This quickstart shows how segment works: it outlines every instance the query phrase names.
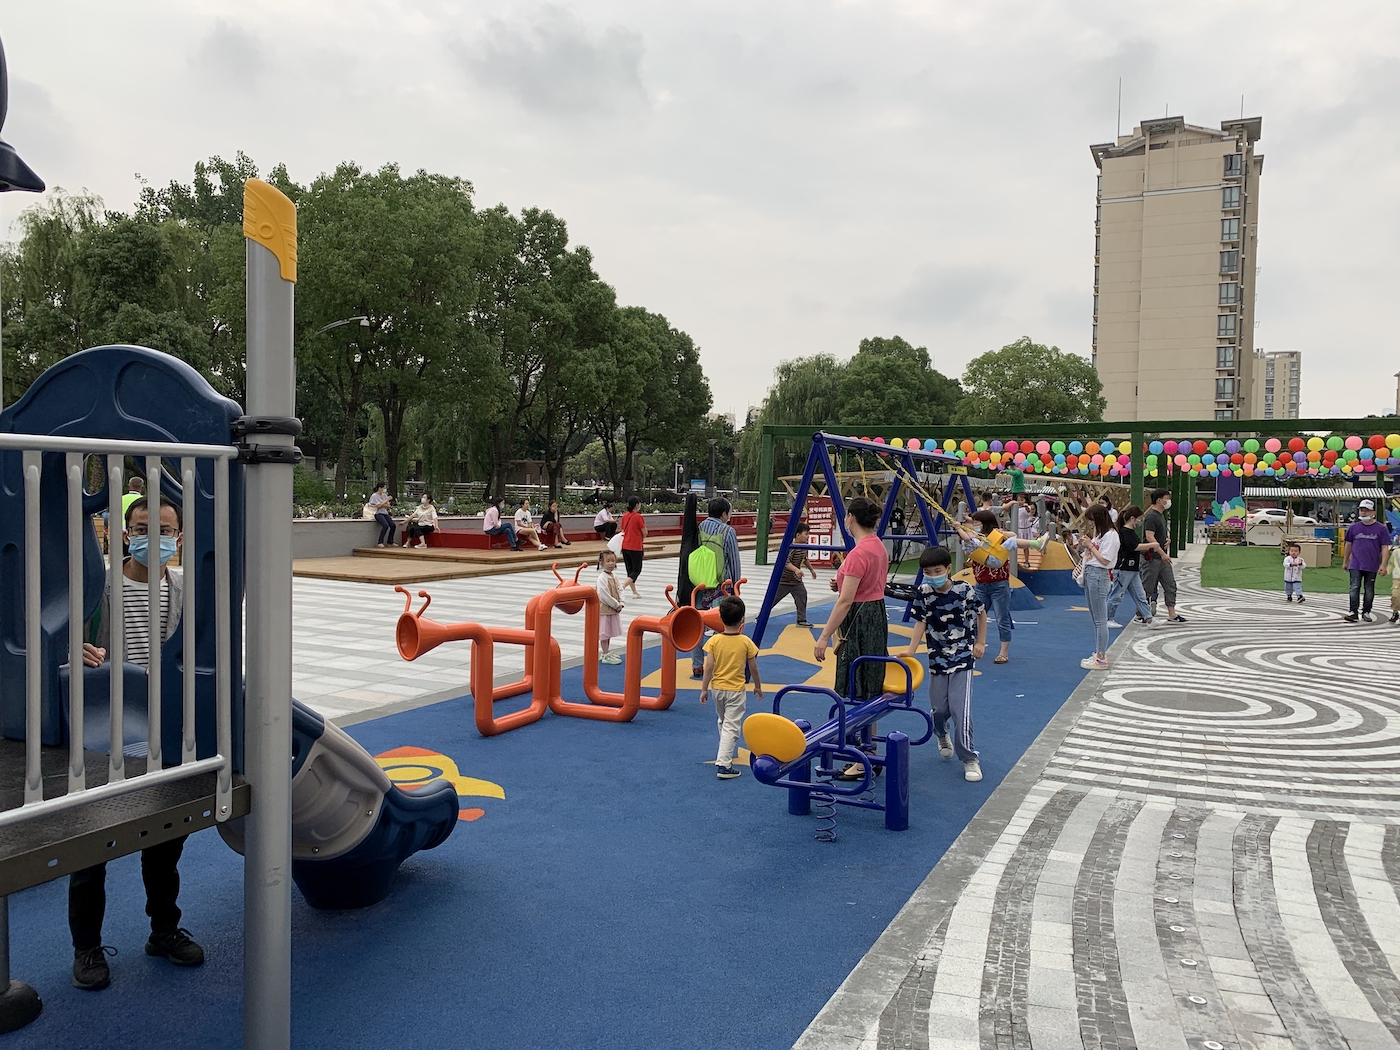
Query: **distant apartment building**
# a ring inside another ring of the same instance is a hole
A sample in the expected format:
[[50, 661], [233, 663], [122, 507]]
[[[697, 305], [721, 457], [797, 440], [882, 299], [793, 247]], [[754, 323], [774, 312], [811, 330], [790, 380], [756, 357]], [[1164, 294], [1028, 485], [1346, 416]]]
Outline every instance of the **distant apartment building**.
[[1297, 351], [1268, 352], [1255, 350], [1253, 366], [1253, 395], [1249, 403], [1256, 418], [1269, 419], [1300, 418], [1300, 393], [1301, 353]]
[[1104, 419], [1111, 421], [1142, 419], [1235, 419], [1256, 417], [1253, 345], [1258, 189], [1264, 156], [1254, 151], [1263, 125], [1260, 117], [1223, 121], [1218, 129], [1190, 125], [1179, 116], [1144, 121], [1117, 141], [1090, 146], [1099, 173], [1096, 211], [1092, 348], [1107, 403]]

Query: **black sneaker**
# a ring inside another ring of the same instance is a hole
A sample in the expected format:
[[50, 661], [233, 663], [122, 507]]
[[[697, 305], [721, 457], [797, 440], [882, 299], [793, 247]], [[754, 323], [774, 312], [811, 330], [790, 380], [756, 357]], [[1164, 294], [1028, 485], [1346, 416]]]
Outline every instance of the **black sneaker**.
[[1188, 622], [1184, 616], [1178, 614], [1168, 618], [1166, 623], [1179, 624]]
[[1361, 619], [1368, 623], [1373, 621], [1373, 615], [1369, 612], [1365, 612], [1361, 614]]
[[801, 628], [813, 628], [814, 624], [806, 620], [798, 620], [795, 625]]
[[742, 774], [740, 770], [732, 766], [718, 766], [716, 774], [717, 779], [726, 780], [740, 777]]
[[117, 955], [117, 949], [107, 946], [100, 946], [89, 950], [76, 951], [72, 971], [72, 984], [79, 989], [96, 991], [107, 988], [111, 982], [110, 969], [105, 957]]
[[1301, 604], [1305, 601], [1305, 597], [1302, 595], [1297, 596], [1297, 602]]
[[692, 680], [703, 680], [703, 669], [695, 669], [693, 668], [690, 676]]
[[1389, 619], [1389, 623], [1395, 623], [1400, 622], [1400, 610], [1395, 612], [1394, 611]]
[[1358, 613], [1353, 612], [1343, 616], [1344, 622], [1353, 623], [1358, 622]]
[[1287, 595], [1289, 596], [1286, 596], [1286, 602], [1291, 603], [1292, 603], [1294, 599], [1291, 595]]
[[188, 967], [196, 967], [202, 965], [205, 960], [203, 949], [191, 938], [188, 931], [182, 928], [173, 931], [153, 932], [145, 945], [146, 954], [157, 957], [164, 957], [177, 966]]

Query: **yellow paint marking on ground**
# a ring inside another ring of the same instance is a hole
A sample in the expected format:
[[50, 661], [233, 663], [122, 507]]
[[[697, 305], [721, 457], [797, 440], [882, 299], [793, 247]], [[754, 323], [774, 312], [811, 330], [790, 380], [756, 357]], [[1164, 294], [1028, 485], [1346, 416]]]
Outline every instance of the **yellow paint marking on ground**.
[[[735, 765], [750, 766], [751, 751], [741, 746], [739, 748], [736, 756], [731, 765]], [[716, 760], [708, 760], [702, 764], [713, 765], [717, 765]]]

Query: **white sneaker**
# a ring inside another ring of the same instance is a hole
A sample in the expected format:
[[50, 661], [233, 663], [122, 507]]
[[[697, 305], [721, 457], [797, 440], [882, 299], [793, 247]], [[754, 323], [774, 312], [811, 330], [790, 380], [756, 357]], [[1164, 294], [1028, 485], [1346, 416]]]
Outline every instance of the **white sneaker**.
[[946, 732], [937, 736], [939, 754], [945, 759], [951, 758], [954, 752], [950, 738]]
[[968, 782], [978, 782], [982, 780], [983, 776], [978, 759], [974, 758], [964, 762], [964, 779]]
[[537, 546], [539, 551], [543, 551], [547, 549], [545, 545], [541, 543]]
[[1094, 656], [1081, 660], [1080, 666], [1087, 670], [1104, 670], [1108, 669], [1109, 665], [1106, 659], [1101, 660]]
[[1107, 625], [1111, 629], [1124, 629], [1125, 625], [1119, 623], [1115, 620], [1110, 620]]
[[601, 654], [599, 658], [600, 662], [613, 665], [621, 663], [621, 656], [615, 652], [610, 651]]

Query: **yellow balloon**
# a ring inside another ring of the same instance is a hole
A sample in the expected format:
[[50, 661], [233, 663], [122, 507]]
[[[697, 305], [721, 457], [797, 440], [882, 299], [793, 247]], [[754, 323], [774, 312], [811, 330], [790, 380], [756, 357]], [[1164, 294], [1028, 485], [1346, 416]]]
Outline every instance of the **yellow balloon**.
[[951, 452], [957, 450], [957, 444], [955, 440], [951, 439], [946, 439], [943, 443], [944, 450]]
[[904, 441], [900, 438], [894, 438], [890, 440], [890, 445], [895, 448], [904, 448]]
[[1308, 438], [1307, 445], [1308, 450], [1313, 451], [1320, 451], [1325, 448], [1325, 443], [1323, 439], [1316, 436]]
[[1392, 450], [1400, 448], [1400, 434], [1391, 434], [1386, 437], [1386, 446]]

